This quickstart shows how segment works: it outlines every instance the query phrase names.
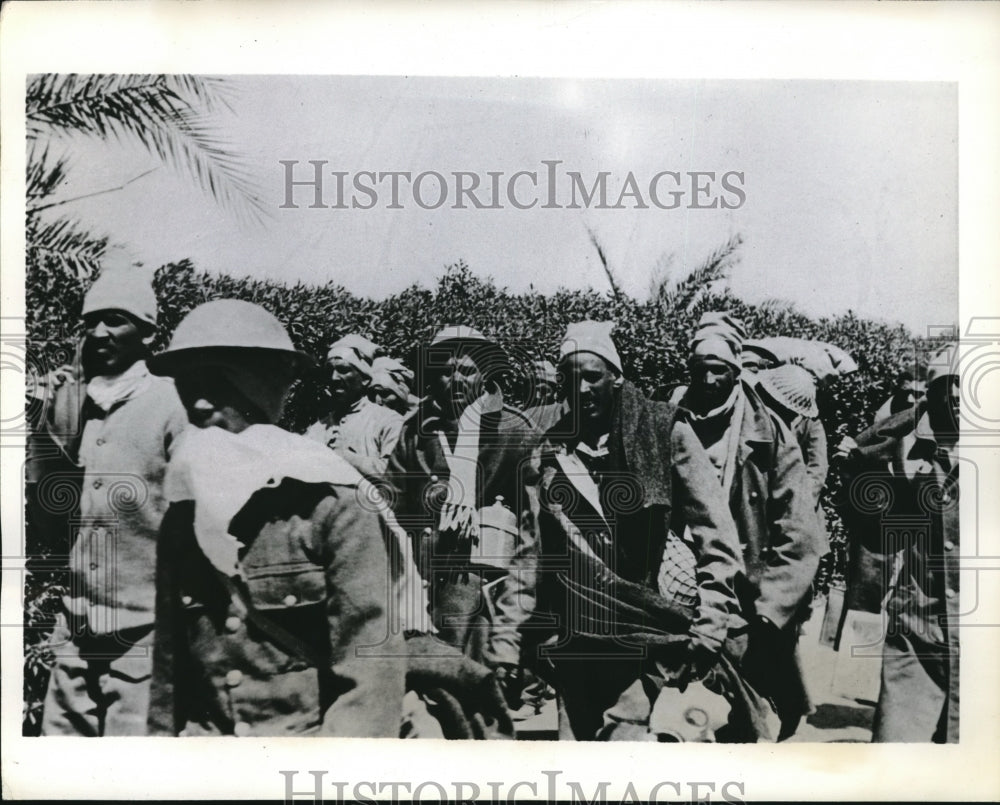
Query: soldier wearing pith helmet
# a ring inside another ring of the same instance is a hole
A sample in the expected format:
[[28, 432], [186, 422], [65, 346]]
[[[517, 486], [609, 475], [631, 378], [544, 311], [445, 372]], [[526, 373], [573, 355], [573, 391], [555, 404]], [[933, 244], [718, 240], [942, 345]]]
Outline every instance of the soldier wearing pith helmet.
[[[259, 306], [229, 299], [209, 302], [193, 310], [179, 325], [168, 349], [150, 361], [154, 372], [173, 377], [192, 425], [181, 441], [165, 482], [171, 506], [164, 520], [157, 566], [157, 623], [150, 733], [166, 735], [287, 735], [394, 736], [398, 733], [405, 677], [401, 630], [390, 629], [389, 612], [394, 599], [384, 527], [374, 506], [361, 505], [368, 495], [359, 473], [328, 448], [277, 427], [290, 386], [310, 359], [296, 350], [279, 320]], [[377, 656], [365, 657], [363, 647], [377, 647]]]

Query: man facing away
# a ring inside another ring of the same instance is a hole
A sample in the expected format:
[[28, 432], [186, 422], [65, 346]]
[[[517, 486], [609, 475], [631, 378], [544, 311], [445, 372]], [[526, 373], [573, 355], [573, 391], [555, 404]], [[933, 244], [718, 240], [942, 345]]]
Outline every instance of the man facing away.
[[742, 665], [743, 675], [758, 691], [774, 701], [782, 721], [781, 739], [791, 736], [810, 706], [797, 654], [797, 617], [812, 587], [821, 556], [828, 550], [827, 537], [816, 515], [813, 488], [796, 439], [782, 420], [765, 406], [750, 384], [741, 380], [741, 347], [746, 334], [742, 322], [727, 313], [705, 312], [692, 339], [689, 362], [690, 386], [679, 395], [679, 405], [709, 456], [724, 498], [728, 502], [740, 537], [748, 584], [739, 590], [744, 616], [750, 624], [749, 643]]
[[154, 372], [174, 377], [192, 427], [184, 434], [170, 465], [165, 487], [171, 504], [163, 521], [157, 565], [156, 634], [149, 730], [153, 735], [183, 735], [396, 737], [400, 727], [406, 668], [402, 630], [390, 628], [389, 614], [396, 598], [387, 531], [378, 513], [378, 498], [349, 464], [324, 446], [276, 427], [293, 381], [310, 360], [296, 350], [279, 320], [259, 306], [229, 298], [198, 306], [180, 323], [167, 350], [150, 360]]
[[[188, 423], [172, 382], [150, 374], [145, 361], [156, 327], [157, 303], [148, 273], [113, 252], [83, 301], [82, 375], [67, 369], [50, 402], [44, 427], [46, 434], [83, 473], [70, 556], [70, 583], [50, 642], [55, 656], [42, 718], [42, 735], [119, 736], [144, 734], [149, 699], [154, 621], [154, 572], [157, 537], [167, 504], [163, 489], [164, 473], [176, 439]], [[44, 476], [39, 482], [40, 492], [46, 483]]]

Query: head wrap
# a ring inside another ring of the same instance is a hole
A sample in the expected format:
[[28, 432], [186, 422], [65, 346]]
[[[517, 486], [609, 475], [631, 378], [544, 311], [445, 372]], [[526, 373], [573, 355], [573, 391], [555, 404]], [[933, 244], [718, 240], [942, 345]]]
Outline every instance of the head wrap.
[[719, 359], [734, 366], [738, 371], [741, 367], [741, 358], [742, 346], [747, 334], [745, 327], [741, 321], [727, 312], [708, 312], [702, 315], [690, 344], [692, 355]]
[[141, 321], [155, 327], [157, 318], [157, 300], [152, 284], [151, 272], [146, 269], [125, 250], [116, 248], [108, 251], [102, 260], [102, 272], [84, 296], [82, 316], [105, 310], [121, 310]]
[[616, 323], [612, 321], [600, 321], [586, 320], [569, 324], [560, 348], [559, 357], [561, 361], [570, 355], [580, 352], [588, 352], [600, 356], [620, 374], [623, 372], [621, 360], [611, 335]]
[[331, 363], [334, 358], [339, 358], [359, 371], [364, 377], [371, 378], [372, 364], [379, 349], [377, 345], [362, 335], [356, 334], [348, 334], [337, 340], [330, 348], [327, 355], [327, 361]]
[[935, 380], [945, 377], [959, 377], [957, 361], [958, 353], [958, 345], [950, 341], [934, 353], [928, 361], [926, 372], [926, 380], [928, 388]]
[[372, 365], [371, 376], [371, 385], [380, 386], [391, 390], [403, 400], [407, 400], [410, 394], [410, 384], [414, 377], [414, 373], [399, 361], [392, 358], [383, 356], [376, 358]]

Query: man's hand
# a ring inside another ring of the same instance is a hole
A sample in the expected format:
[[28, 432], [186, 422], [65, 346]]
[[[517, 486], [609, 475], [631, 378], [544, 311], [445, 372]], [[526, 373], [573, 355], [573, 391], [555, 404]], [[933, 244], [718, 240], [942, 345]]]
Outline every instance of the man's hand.
[[683, 658], [677, 668], [668, 675], [671, 682], [683, 690], [690, 683], [704, 679], [718, 663], [719, 657], [718, 651], [708, 645], [696, 636], [692, 636], [689, 640], [685, 649]]

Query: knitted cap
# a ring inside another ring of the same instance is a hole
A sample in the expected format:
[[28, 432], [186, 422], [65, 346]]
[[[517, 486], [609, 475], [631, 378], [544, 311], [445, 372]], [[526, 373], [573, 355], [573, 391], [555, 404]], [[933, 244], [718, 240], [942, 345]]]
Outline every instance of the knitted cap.
[[692, 355], [715, 358], [726, 362], [739, 369], [741, 368], [741, 358], [742, 346], [747, 335], [744, 323], [727, 312], [707, 312], [702, 315], [690, 344]]
[[84, 296], [82, 316], [105, 310], [121, 310], [155, 327], [157, 319], [157, 300], [153, 289], [151, 273], [123, 249], [114, 248], [108, 251], [102, 260], [102, 272]]
[[623, 373], [622, 362], [611, 335], [616, 323], [612, 321], [602, 321], [587, 320], [569, 324], [560, 348], [559, 357], [561, 361], [568, 356], [580, 352], [588, 352], [600, 356], [616, 369], [619, 373]]
[[759, 372], [756, 377], [760, 387], [776, 401], [794, 413], [811, 418], [818, 416], [819, 410], [816, 401], [816, 384], [813, 375], [807, 370], [800, 366], [792, 364], [784, 364], [777, 367]]

